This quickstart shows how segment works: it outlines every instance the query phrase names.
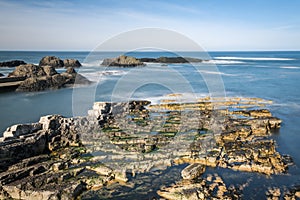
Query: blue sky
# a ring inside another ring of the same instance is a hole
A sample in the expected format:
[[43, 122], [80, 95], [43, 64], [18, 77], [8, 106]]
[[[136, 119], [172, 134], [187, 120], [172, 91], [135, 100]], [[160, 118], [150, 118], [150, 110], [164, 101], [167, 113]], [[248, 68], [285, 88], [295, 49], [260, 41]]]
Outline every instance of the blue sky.
[[47, 1], [37, 0], [0, 0], [0, 49], [5, 50], [91, 50], [104, 41], [122, 32], [145, 27], [165, 28], [176, 31], [189, 37], [205, 49], [210, 50], [300, 50], [300, 1], [296, 0], [285, 1], [281, 0], [253, 0], [249, 1], [233, 0], [198, 0], [192, 1], [172, 0], [168, 1], [142, 0], [69, 0], [51, 0]]

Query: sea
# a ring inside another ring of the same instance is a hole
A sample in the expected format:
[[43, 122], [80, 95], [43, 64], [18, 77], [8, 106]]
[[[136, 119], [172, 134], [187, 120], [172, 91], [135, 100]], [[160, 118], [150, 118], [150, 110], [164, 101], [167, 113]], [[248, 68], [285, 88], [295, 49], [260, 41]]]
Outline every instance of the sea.
[[[256, 97], [271, 100], [272, 104], [267, 106], [273, 115], [283, 120], [281, 129], [270, 136], [277, 142], [277, 150], [282, 154], [289, 154], [294, 160], [294, 165], [290, 166], [289, 173], [281, 175], [267, 176], [255, 173], [237, 172], [229, 170], [208, 168], [207, 173], [219, 172], [227, 184], [239, 184], [248, 183], [244, 190], [244, 199], [265, 199], [266, 188], [278, 186], [284, 189], [300, 183], [300, 158], [299, 154], [300, 134], [299, 128], [300, 124], [300, 51], [258, 51], [248, 52], [244, 51], [236, 52], [229, 51], [225, 52], [209, 52], [205, 53], [197, 52], [164, 52], [152, 51], [130, 52], [124, 54], [137, 57], [148, 57], [155, 58], [163, 56], [179, 56], [199, 58], [204, 59], [202, 63], [171, 64], [165, 65], [158, 63], [149, 63], [144, 67], [128, 68], [109, 67], [99, 66], [103, 59], [115, 57], [123, 53], [120, 52], [67, 52], [17, 51], [0, 51], [0, 62], [12, 60], [23, 60], [28, 63], [38, 64], [41, 58], [48, 55], [56, 56], [62, 59], [69, 58], [78, 59], [83, 65], [76, 71], [95, 83], [87, 86], [81, 85], [77, 87], [39, 92], [12, 92], [0, 93], [0, 134], [13, 124], [37, 122], [42, 115], [58, 114], [68, 117], [86, 115], [95, 101], [127, 101], [131, 99], [146, 99], [158, 104], [162, 96], [172, 93], [183, 93], [182, 101], [191, 101], [198, 98], [207, 96], [216, 97]], [[14, 68], [0, 68], [0, 73], [9, 74]], [[66, 69], [58, 69], [60, 73]]]

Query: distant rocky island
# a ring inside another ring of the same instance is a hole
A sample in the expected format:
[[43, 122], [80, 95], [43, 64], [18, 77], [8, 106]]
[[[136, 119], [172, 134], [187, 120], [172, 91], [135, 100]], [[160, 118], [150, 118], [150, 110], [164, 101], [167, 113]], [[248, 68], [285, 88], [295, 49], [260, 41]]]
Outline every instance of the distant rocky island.
[[[31, 64], [27, 64], [23, 61], [16, 60], [4, 62], [0, 63], [0, 66], [4, 67], [15, 67], [13, 72], [9, 73], [7, 77], [2, 76], [0, 80], [0, 89], [11, 91], [11, 90], [27, 92], [40, 91], [51, 89], [59, 89], [59, 88], [71, 86], [75, 84], [90, 84], [91, 82], [83, 76], [77, 73], [74, 68], [82, 67], [79, 61], [74, 59], [68, 59], [62, 60], [54, 56], [46, 56], [41, 59], [38, 65]], [[58, 73], [55, 68], [66, 68], [66, 71], [62, 73]]]
[[101, 65], [104, 66], [108, 66], [127, 67], [131, 67], [144, 66], [146, 65], [145, 62], [160, 63], [166, 64], [179, 63], [201, 62], [203, 61], [202, 59], [186, 57], [169, 57], [149, 58], [137, 58], [129, 56], [121, 55], [121, 56], [114, 58], [110, 58], [104, 59]]
[[[156, 192], [163, 199], [242, 199], [243, 187], [228, 186], [218, 174], [204, 174], [206, 167], [226, 168], [231, 170], [265, 174], [269, 176], [288, 172], [288, 166], [292, 164], [292, 158], [282, 154], [276, 150], [276, 142], [270, 138], [273, 130], [279, 129], [282, 121], [271, 114], [269, 110], [263, 108], [252, 110], [253, 106], [261, 107], [268, 104], [266, 100], [254, 98], [246, 98], [214, 99], [209, 97], [200, 99], [196, 102], [186, 103], [178, 103], [171, 100], [152, 105], [150, 101], [133, 101], [120, 103], [102, 102], [95, 102], [93, 109], [89, 111], [87, 116], [72, 118], [68, 118], [58, 115], [42, 116], [38, 123], [26, 124], [18, 124], [7, 128], [0, 140], [0, 199], [73, 199], [84, 198], [91, 199], [94, 193], [106, 198], [112, 197], [104, 189], [113, 184], [125, 185], [132, 190], [147, 192], [139, 183], [135, 183], [135, 176], [159, 168], [155, 173], [160, 175], [166, 168], [182, 164], [187, 164], [177, 179], [178, 181], [171, 185], [163, 185]], [[266, 198], [275, 199], [282, 195], [285, 199], [296, 199], [300, 193], [300, 187], [282, 189], [276, 188], [270, 188], [266, 193]], [[114, 197], [124, 197], [126, 191], [119, 192], [115, 186]], [[158, 123], [163, 125], [153, 130]], [[146, 177], [143, 181], [150, 182]], [[231, 111], [227, 108], [236, 108]]]

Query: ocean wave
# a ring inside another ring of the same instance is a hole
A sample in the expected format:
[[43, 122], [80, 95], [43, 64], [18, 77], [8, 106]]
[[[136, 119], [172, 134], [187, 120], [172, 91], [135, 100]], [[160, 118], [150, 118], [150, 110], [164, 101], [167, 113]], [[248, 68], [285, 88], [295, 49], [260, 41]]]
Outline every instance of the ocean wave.
[[281, 61], [296, 60], [293, 58], [282, 58], [276, 57], [278, 58], [266, 57], [230, 57], [225, 56], [221, 57], [214, 57], [215, 59], [220, 60], [251, 60], [256, 61], [254, 60], [261, 61]]
[[100, 66], [100, 64], [104, 61], [102, 60], [98, 60], [90, 62], [85, 62], [81, 63], [83, 67], [91, 67]]
[[226, 76], [240, 76], [237, 74], [230, 74], [217, 71], [213, 71], [199, 70], [200, 73], [212, 74]]
[[300, 69], [300, 67], [294, 66], [283, 66], [279, 68], [286, 69]]
[[241, 64], [246, 63], [241, 61], [226, 60], [222, 60], [216, 59], [218, 60], [205, 60], [201, 63], [216, 64], [221, 64], [219, 65], [225, 64], [223, 65], [232, 64]]
[[119, 70], [112, 70], [108, 71], [94, 72], [84, 73], [80, 73], [91, 81], [95, 81], [96, 82], [100, 80], [102, 80], [105, 78], [103, 77], [112, 76], [118, 76], [126, 74], [127, 72]]

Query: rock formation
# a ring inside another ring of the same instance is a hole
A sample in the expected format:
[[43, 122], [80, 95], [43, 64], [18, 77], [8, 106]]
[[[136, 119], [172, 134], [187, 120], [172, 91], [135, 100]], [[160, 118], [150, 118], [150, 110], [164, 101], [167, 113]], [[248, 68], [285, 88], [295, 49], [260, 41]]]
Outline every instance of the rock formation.
[[128, 67], [145, 66], [144, 62], [164, 63], [168, 64], [169, 63], [183, 63], [198, 62], [202, 62], [202, 59], [186, 57], [169, 57], [149, 58], [140, 58], [138, 59], [133, 57], [122, 55], [116, 58], [110, 58], [104, 59], [101, 65], [105, 66], [109, 66]]
[[27, 77], [20, 85], [16, 90], [19, 91], [25, 91], [29, 92], [36, 91], [41, 91], [49, 89], [57, 89], [62, 87], [69, 86], [75, 84], [88, 84], [91, 82], [81, 75], [76, 72], [72, 67], [68, 67], [65, 73], [60, 73], [62, 74], [57, 73], [57, 72], [53, 66], [43, 66], [43, 67], [31, 64], [21, 65], [17, 67], [13, 72], [8, 75], [8, 77]]
[[66, 68], [71, 67], [76, 68], [81, 67], [81, 65], [79, 61], [74, 59], [68, 59], [62, 60], [57, 57], [53, 56], [46, 56], [42, 58], [39, 63], [39, 66], [50, 66], [56, 68], [61, 68], [65, 67]]
[[[247, 99], [235, 98], [225, 100], [205, 98], [193, 103], [164, 103], [152, 105], [150, 101], [133, 101], [120, 103], [102, 102], [96, 102], [86, 117], [66, 118], [59, 115], [42, 116], [38, 123], [14, 125], [8, 128], [0, 139], [0, 199], [16, 198], [21, 199], [74, 199], [81, 195], [85, 195], [84, 191], [104, 188], [112, 182], [130, 182], [130, 177], [138, 173], [142, 173], [157, 169], [163, 170], [174, 164], [187, 163], [191, 164], [181, 171], [181, 175], [184, 180], [177, 182], [174, 186], [162, 187], [157, 193], [162, 197], [168, 199], [204, 199], [213, 197], [215, 199], [239, 199], [242, 192], [234, 187], [228, 187], [218, 175], [204, 175], [205, 166], [226, 168], [234, 170], [261, 173], [269, 175], [285, 173], [291, 163], [291, 158], [276, 151], [276, 143], [269, 137], [274, 129], [280, 128], [281, 120], [275, 117], [266, 109], [244, 109], [263, 105], [268, 101], [251, 98]], [[298, 196], [299, 190], [293, 190], [291, 195]], [[68, 72], [73, 73], [71, 67]], [[237, 118], [237, 113], [242, 116]]]
[[198, 62], [202, 62], [202, 59], [186, 57], [160, 57], [158, 58], [140, 58], [139, 60], [142, 62], [146, 62], [163, 63], [183, 63]]
[[70, 67], [77, 68], [78, 68], [82, 66], [80, 62], [78, 60], [74, 59], [64, 59], [63, 61], [65, 69], [66, 68]]
[[11, 60], [13, 61], [0, 62], [0, 67], [15, 67], [21, 65], [25, 65], [26, 63], [24, 61], [20, 60]]
[[133, 57], [122, 55], [116, 58], [110, 58], [104, 59], [101, 65], [106, 66], [112, 66], [125, 67], [129, 67], [144, 66], [144, 63]]

